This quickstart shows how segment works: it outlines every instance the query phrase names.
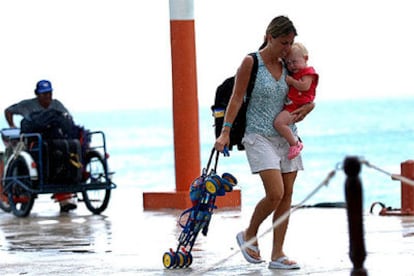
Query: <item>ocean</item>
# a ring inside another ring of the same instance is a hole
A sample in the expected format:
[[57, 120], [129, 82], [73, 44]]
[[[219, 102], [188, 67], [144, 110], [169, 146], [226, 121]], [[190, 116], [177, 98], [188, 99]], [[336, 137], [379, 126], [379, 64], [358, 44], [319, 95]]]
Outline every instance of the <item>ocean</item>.
[[[298, 204], [323, 182], [331, 171], [335, 170], [335, 176], [304, 204], [309, 205], [328, 202], [343, 202], [345, 175], [341, 168], [344, 159], [349, 156], [357, 156], [388, 172], [399, 174], [401, 162], [414, 158], [414, 98], [398, 99], [356, 100], [333, 100], [318, 102], [313, 112], [302, 122], [298, 124], [300, 136], [304, 142], [303, 157], [305, 169], [299, 173], [295, 185], [293, 204]], [[73, 114], [76, 122], [92, 130], [103, 130], [106, 134], [110, 168], [115, 172], [114, 180], [119, 189], [130, 188], [142, 199], [142, 192], [173, 191], [175, 186], [172, 109], [147, 109], [100, 112], [82, 112]], [[388, 175], [364, 165], [360, 175], [363, 184], [364, 208], [367, 212], [373, 202], [379, 201], [390, 207], [400, 208], [400, 182], [391, 180]], [[264, 195], [259, 176], [250, 173], [244, 152], [232, 151], [230, 157], [220, 157], [218, 169], [218, 173], [229, 172], [237, 177], [242, 194], [242, 204], [251, 207]], [[205, 166], [214, 143], [213, 119], [209, 107], [200, 106], [199, 111], [199, 119], [201, 160], [200, 169]]]

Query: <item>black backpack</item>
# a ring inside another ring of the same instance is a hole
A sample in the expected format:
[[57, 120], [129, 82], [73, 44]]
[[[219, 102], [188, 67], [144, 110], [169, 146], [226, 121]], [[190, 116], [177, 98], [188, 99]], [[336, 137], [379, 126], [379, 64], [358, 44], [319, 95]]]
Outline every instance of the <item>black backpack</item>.
[[52, 108], [49, 108], [44, 110], [31, 113], [29, 118], [24, 118], [21, 122], [21, 133], [39, 133], [42, 135], [42, 139], [57, 139], [78, 138], [77, 129], [73, 121], [71, 116], [62, 112]]
[[[246, 96], [242, 105], [232, 125], [230, 133], [230, 141], [229, 150], [232, 150], [233, 145], [237, 145], [237, 150], [244, 150], [244, 147], [241, 142], [244, 135], [246, 123], [246, 114], [247, 108], [255, 82], [258, 68], [258, 62], [257, 58], [256, 53], [250, 53], [254, 61], [246, 93]], [[232, 93], [235, 79], [234, 75], [231, 77], [226, 79], [221, 85], [217, 87], [216, 91], [214, 104], [211, 108], [215, 122], [214, 126], [215, 128], [215, 135], [217, 139], [221, 133], [222, 127], [223, 127], [225, 111]]]

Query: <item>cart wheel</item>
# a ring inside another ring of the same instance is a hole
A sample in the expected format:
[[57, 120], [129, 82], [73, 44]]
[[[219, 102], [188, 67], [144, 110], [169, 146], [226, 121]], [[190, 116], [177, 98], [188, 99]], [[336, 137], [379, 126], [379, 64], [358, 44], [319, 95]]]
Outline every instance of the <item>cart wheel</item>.
[[223, 183], [222, 183], [225, 190], [225, 192], [231, 192], [233, 190], [233, 186], [228, 180], [223, 178]]
[[[109, 202], [110, 197], [111, 189], [107, 188], [107, 189], [101, 187], [109, 186], [110, 182], [108, 178], [107, 166], [103, 159], [99, 153], [95, 151], [87, 152], [85, 170], [87, 177], [86, 181], [84, 183], [86, 190], [82, 192], [85, 203], [88, 210], [95, 214], [99, 214], [104, 211], [107, 207]], [[97, 185], [101, 186], [97, 188], [92, 188]], [[92, 189], [87, 189], [89, 185]]]
[[209, 194], [214, 195], [216, 194], [218, 187], [218, 186], [216, 182], [216, 181], [210, 178], [209, 177], [206, 181], [205, 186], [206, 184], [206, 189]]
[[193, 259], [192, 254], [189, 252], [186, 253], [187, 261], [185, 267], [189, 267], [192, 263]]
[[10, 203], [9, 205], [8, 200], [7, 195], [6, 195], [2, 193], [0, 195], [0, 209], [1, 209], [6, 212], [10, 212], [11, 210]]
[[236, 186], [238, 182], [237, 180], [232, 174], [228, 173], [223, 173], [222, 178], [228, 181], [231, 185]]
[[210, 178], [214, 180], [217, 185], [216, 184], [217, 189], [216, 194], [218, 196], [224, 196], [226, 192], [225, 187], [223, 185], [223, 179], [217, 175], [215, 174], [211, 175]]
[[214, 174], [209, 177], [214, 180], [216, 183], [218, 188], [222, 187], [221, 186], [221, 180], [222, 180], [218, 175]]
[[5, 185], [8, 189], [7, 192], [9, 205], [11, 210], [15, 216], [20, 217], [24, 217], [28, 216], [34, 204], [34, 195], [27, 189], [32, 187], [32, 182], [29, 174], [29, 170], [23, 157], [19, 156], [11, 162], [8, 167], [6, 172]]
[[176, 263], [177, 267], [182, 268], [187, 264], [187, 257], [184, 252], [179, 251], [177, 254], [177, 256]]
[[175, 266], [176, 260], [175, 256], [170, 252], [165, 252], [163, 256], [163, 263], [164, 267], [168, 269], [174, 266]]
[[6, 212], [10, 212], [11, 210], [10, 204], [8, 202], [8, 197], [6, 193], [4, 191], [4, 180], [3, 182], [4, 174], [4, 164], [3, 160], [4, 156], [3, 153], [0, 153], [0, 195], [0, 209], [1, 209]]
[[[1, 209], [6, 212], [10, 212], [11, 210], [11, 209], [10, 205], [8, 201], [8, 197], [6, 193], [4, 191], [4, 185], [2, 184], [6, 183], [2, 180], [4, 179], [0, 179], [0, 209]], [[1, 177], [3, 177], [2, 175]]]

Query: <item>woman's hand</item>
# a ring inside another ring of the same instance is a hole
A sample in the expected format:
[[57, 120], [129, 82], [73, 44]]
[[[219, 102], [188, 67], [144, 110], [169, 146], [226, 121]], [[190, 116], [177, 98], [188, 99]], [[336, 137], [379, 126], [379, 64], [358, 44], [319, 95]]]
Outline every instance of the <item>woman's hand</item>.
[[293, 117], [294, 122], [299, 122], [303, 120], [314, 108], [315, 107], [315, 103], [311, 102], [302, 106], [291, 113], [291, 114]]
[[223, 130], [218, 138], [217, 138], [214, 146], [216, 150], [220, 152], [224, 152], [224, 148], [229, 146], [230, 142], [230, 131], [226, 130]]

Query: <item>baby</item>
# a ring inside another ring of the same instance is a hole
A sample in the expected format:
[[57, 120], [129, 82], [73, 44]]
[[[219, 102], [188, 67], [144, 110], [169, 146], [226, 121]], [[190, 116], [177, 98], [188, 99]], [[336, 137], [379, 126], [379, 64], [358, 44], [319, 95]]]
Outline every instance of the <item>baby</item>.
[[301, 142], [292, 132], [289, 125], [293, 123], [294, 118], [290, 113], [303, 105], [313, 101], [315, 97], [316, 88], [319, 76], [315, 71], [314, 68], [307, 65], [308, 57], [308, 51], [301, 43], [294, 43], [286, 59], [287, 67], [292, 76], [286, 76], [286, 81], [289, 86], [289, 91], [287, 97], [287, 101], [284, 108], [277, 116], [274, 121], [274, 126], [278, 133], [286, 139], [290, 145], [288, 156], [289, 159], [293, 159], [299, 155], [303, 147]]

